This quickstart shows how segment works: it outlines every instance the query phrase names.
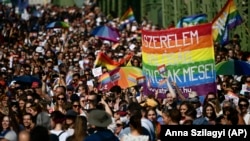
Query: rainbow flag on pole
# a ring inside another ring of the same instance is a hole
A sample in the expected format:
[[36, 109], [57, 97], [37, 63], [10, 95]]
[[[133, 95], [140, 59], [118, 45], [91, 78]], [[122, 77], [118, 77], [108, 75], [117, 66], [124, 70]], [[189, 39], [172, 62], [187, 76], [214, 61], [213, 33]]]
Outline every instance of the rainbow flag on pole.
[[129, 8], [123, 15], [120, 19], [120, 21], [125, 21], [128, 20], [126, 21], [131, 22], [135, 21], [135, 18], [134, 13], [131, 7], [129, 7]]
[[238, 11], [236, 5], [235, 5], [233, 0], [228, 0], [227, 2], [218, 14], [214, 19], [212, 22], [213, 23], [212, 25], [213, 33], [212, 31], [214, 41], [215, 41], [223, 45], [227, 43], [228, 43], [229, 39], [229, 30], [230, 30], [236, 27], [242, 23], [243, 21], [243, 20]]
[[215, 82], [216, 78], [215, 65], [214, 52], [214, 48], [213, 44], [211, 23], [207, 23], [205, 24], [201, 24], [194, 26], [182, 28], [178, 28], [166, 30], [154, 31], [142, 30], [142, 51], [143, 69], [143, 73], [146, 78], [146, 81], [150, 83], [146, 86], [144, 86], [145, 90], [148, 94], [152, 93], [158, 89], [159, 93], [165, 94], [168, 89], [167, 84], [162, 82], [163, 77], [158, 70], [159, 66], [165, 64], [166, 69], [165, 76], [169, 78], [170, 82], [174, 81], [182, 90], [185, 96], [192, 91], [196, 91], [200, 95], [205, 95], [209, 91], [216, 92], [216, 84]]

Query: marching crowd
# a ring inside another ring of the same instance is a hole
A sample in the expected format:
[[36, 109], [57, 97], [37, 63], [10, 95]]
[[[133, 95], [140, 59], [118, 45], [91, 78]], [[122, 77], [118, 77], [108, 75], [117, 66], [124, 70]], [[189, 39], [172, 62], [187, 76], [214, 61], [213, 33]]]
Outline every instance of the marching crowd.
[[[160, 140], [161, 125], [250, 125], [249, 100], [250, 76], [224, 75], [218, 75], [216, 80], [217, 84], [217, 93], [208, 91], [203, 101], [195, 91], [190, 92], [188, 97], [184, 97], [180, 88], [173, 82], [166, 81], [170, 84], [165, 98], [158, 98], [158, 92], [147, 95], [143, 95], [143, 87], [136, 86], [125, 89], [115, 85], [107, 92], [102, 92], [98, 87], [98, 79], [92, 75], [92, 69], [98, 52], [103, 52], [114, 60], [120, 60], [127, 54], [132, 52], [134, 55], [131, 61], [133, 66], [142, 68], [140, 29], [152, 30], [161, 29], [145, 18], [138, 22], [127, 23], [125, 27], [116, 17], [105, 15], [96, 4], [93, 3], [82, 8], [72, 7], [67, 8], [50, 5], [43, 6], [39, 5], [27, 7], [26, 15], [15, 13], [15, 9], [0, 4], [0, 69], [0, 141], [75, 141], [128, 140], [153, 141]], [[236, 35], [225, 47], [215, 43], [215, 57], [216, 63], [230, 59], [250, 61], [249, 53], [241, 51], [240, 37]], [[90, 34], [95, 27], [104, 24], [119, 29], [119, 46], [114, 47], [111, 41], [100, 39]], [[46, 29], [46, 25], [53, 21], [64, 21], [69, 23], [71, 27]], [[41, 11], [41, 16], [32, 15], [33, 10]], [[108, 72], [107, 68], [103, 67], [101, 72]], [[17, 81], [17, 77], [23, 79]]]

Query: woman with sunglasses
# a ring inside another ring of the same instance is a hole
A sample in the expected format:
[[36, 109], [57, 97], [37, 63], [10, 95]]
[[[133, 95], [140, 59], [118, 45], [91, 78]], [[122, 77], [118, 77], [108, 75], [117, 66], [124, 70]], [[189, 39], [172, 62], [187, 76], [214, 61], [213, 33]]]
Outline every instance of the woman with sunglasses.
[[81, 107], [79, 100], [74, 100], [76, 101], [72, 101], [72, 110], [78, 114], [79, 116]]
[[250, 125], [250, 117], [249, 106], [249, 102], [247, 98], [240, 98], [238, 102], [238, 104], [240, 115], [244, 120], [246, 125]]
[[54, 109], [54, 111], [59, 111], [63, 113], [64, 114], [66, 114], [66, 96], [64, 94], [60, 94], [58, 95], [57, 95], [55, 104]]
[[223, 100], [222, 107], [222, 112], [223, 110], [222, 116], [224, 117], [220, 118], [219, 124], [226, 125], [245, 125], [245, 121], [244, 120], [237, 109], [236, 105], [234, 104], [232, 100], [225, 100], [224, 102]]

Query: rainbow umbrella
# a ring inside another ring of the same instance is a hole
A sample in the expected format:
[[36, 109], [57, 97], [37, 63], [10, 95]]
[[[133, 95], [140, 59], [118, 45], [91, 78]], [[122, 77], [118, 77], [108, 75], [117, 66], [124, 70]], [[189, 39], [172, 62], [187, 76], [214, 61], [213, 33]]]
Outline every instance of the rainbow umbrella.
[[114, 86], [118, 85], [119, 86], [123, 89], [125, 89], [133, 86], [138, 85], [138, 78], [139, 78], [143, 77], [143, 73], [141, 68], [136, 67], [132, 66], [128, 66], [130, 67], [119, 67], [109, 72], [108, 74], [106, 73], [99, 77], [99, 80], [100, 84], [99, 88], [108, 90]]
[[93, 29], [91, 33], [91, 35], [93, 35], [99, 37], [100, 39], [107, 40], [114, 42], [118, 42], [120, 40], [118, 39], [120, 36], [118, 30], [114, 28], [104, 25], [103, 26], [99, 26]]
[[218, 75], [250, 75], [250, 64], [248, 64], [248, 63], [244, 61], [234, 60], [229, 60], [227, 61], [223, 61], [217, 64], [216, 64], [215, 68], [217, 76]]
[[49, 23], [46, 27], [47, 29], [58, 28], [69, 28], [69, 24], [65, 22], [61, 21], [56, 21]]

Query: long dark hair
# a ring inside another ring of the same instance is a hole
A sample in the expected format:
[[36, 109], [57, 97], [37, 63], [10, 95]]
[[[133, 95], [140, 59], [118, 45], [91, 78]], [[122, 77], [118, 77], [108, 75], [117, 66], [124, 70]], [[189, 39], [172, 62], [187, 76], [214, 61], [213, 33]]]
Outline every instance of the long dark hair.
[[131, 126], [141, 134], [142, 134], [142, 128], [141, 121], [142, 115], [140, 114], [135, 114], [130, 117], [129, 125]]
[[[1, 123], [2, 123], [4, 117], [8, 117], [9, 119], [9, 128], [8, 126], [7, 130], [11, 130], [11, 129], [17, 133], [21, 132], [20, 131], [19, 123], [18, 122], [15, 116], [15, 114], [11, 113], [9, 114], [11, 115], [4, 115], [1, 119]], [[4, 130], [3, 129], [1, 124], [0, 128], [0, 131]]]
[[206, 111], [207, 107], [211, 107], [213, 111], [212, 115], [211, 116], [210, 118], [209, 116], [209, 120], [215, 120], [217, 118], [216, 114], [216, 110], [215, 109], [211, 104], [207, 103], [208, 104], [204, 105], [203, 110], [203, 116], [206, 117], [207, 117]]

